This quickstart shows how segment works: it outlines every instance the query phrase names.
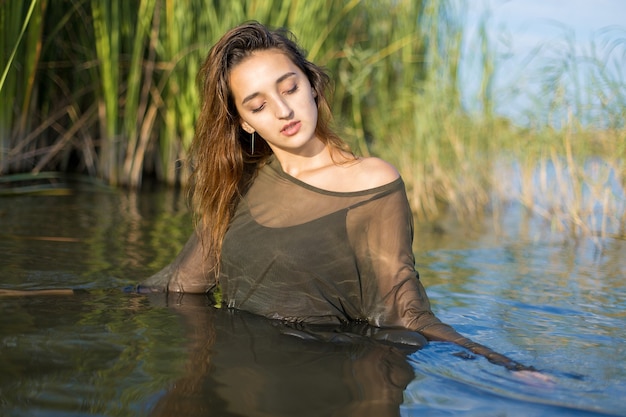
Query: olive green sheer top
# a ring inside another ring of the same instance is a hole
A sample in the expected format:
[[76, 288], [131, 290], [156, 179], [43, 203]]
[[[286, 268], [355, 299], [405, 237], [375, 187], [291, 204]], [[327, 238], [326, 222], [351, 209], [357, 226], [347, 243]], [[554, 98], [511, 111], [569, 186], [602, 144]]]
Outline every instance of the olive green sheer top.
[[355, 192], [334, 192], [316, 188], [285, 173], [276, 159], [272, 158], [258, 172], [253, 184], [240, 202], [224, 239], [219, 278], [212, 275], [212, 262], [205, 260], [198, 235], [194, 234], [174, 262], [144, 284], [179, 292], [209, 292], [220, 282], [223, 302], [229, 307], [244, 310], [270, 318], [296, 323], [335, 324], [361, 321], [380, 328], [401, 328], [419, 332], [428, 339], [452, 341], [482, 354], [491, 353], [478, 351], [480, 346], [463, 337], [435, 316], [415, 268], [412, 249], [413, 229], [412, 215], [401, 178], [381, 187]]
[[[316, 188], [285, 173], [276, 159], [272, 158], [259, 171], [251, 187], [239, 204], [223, 242], [219, 280], [223, 301], [228, 307], [245, 310], [271, 318], [289, 321], [326, 324], [353, 321], [364, 321], [378, 327], [400, 327], [417, 330], [439, 323], [432, 313], [429, 302], [414, 267], [412, 218], [403, 182], [400, 178], [384, 186], [356, 192], [334, 192]], [[195, 233], [175, 261], [147, 282], [153, 285], [167, 285], [170, 292], [204, 292], [212, 290], [216, 284], [216, 278], [211, 271], [213, 266], [203, 255], [201, 241]]]

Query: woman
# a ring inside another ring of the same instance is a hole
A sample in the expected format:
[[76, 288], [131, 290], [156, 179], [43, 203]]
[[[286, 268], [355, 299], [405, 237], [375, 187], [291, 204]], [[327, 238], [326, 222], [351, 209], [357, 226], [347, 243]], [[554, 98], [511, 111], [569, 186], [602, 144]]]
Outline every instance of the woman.
[[257, 22], [243, 24], [227, 32], [211, 50], [199, 73], [202, 105], [191, 153], [194, 157], [192, 201], [198, 219], [196, 231], [173, 263], [146, 281], [138, 290], [196, 293], [212, 292], [220, 284], [223, 303], [229, 307], [298, 325], [341, 325], [347, 323], [368, 323], [368, 333], [382, 339], [422, 345], [428, 340], [453, 342], [512, 370], [533, 370], [462, 336], [432, 313], [428, 298], [415, 270], [412, 249], [412, 218], [403, 182], [394, 167], [379, 159], [354, 156], [345, 144], [330, 128], [330, 109], [325, 95], [329, 79], [322, 69], [308, 61], [287, 32], [269, 30]]

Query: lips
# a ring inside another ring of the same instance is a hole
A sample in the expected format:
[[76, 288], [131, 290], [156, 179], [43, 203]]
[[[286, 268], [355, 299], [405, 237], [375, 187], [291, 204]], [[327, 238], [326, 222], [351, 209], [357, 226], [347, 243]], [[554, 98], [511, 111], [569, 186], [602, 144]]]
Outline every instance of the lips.
[[301, 122], [299, 121], [295, 121], [287, 124], [281, 129], [281, 133], [286, 136], [292, 136], [298, 133], [301, 127]]

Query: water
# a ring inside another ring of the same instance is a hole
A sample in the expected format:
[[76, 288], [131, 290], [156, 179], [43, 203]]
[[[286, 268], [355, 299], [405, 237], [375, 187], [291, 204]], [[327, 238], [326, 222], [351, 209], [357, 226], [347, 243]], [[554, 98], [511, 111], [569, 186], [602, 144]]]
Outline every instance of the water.
[[119, 290], [142, 279], [168, 263], [184, 243], [192, 226], [182, 197], [174, 192], [152, 191], [140, 195], [84, 189], [67, 195], [0, 197], [0, 289], [83, 288], [89, 293], [71, 296], [0, 297], [0, 415], [5, 416], [326, 416], [569, 416], [626, 415], [626, 327], [625, 241], [613, 238], [573, 239], [553, 235], [545, 225], [512, 209], [496, 223], [489, 219], [465, 221], [451, 219], [417, 228], [415, 248], [419, 270], [438, 316], [470, 337], [548, 375], [553, 383], [522, 377], [479, 358], [468, 358], [458, 346], [435, 342], [414, 353], [356, 337], [355, 343], [325, 343], [302, 340], [285, 334], [289, 329], [253, 315], [212, 308], [204, 296], [126, 295]]

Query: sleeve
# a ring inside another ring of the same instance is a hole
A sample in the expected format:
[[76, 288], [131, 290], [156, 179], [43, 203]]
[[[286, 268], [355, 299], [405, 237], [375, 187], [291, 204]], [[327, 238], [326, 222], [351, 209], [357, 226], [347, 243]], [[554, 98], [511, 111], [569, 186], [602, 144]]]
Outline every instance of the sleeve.
[[363, 305], [370, 324], [379, 327], [402, 328], [418, 332], [431, 341], [445, 341], [454, 343], [468, 349], [472, 352], [485, 357], [492, 362], [514, 370], [530, 369], [484, 346], [474, 342], [460, 334], [450, 326], [442, 322], [433, 314], [428, 297], [416, 271], [412, 246], [413, 238], [413, 220], [403, 183], [398, 190], [377, 199], [361, 207], [362, 211], [356, 220], [364, 223], [357, 228], [361, 231], [354, 234], [359, 236], [353, 242], [357, 249], [357, 260], [361, 274], [361, 286], [363, 290]]
[[197, 232], [194, 232], [176, 258], [166, 267], [141, 283], [137, 289], [141, 292], [155, 292], [160, 291], [164, 292], [205, 293], [211, 291], [216, 285], [215, 271], [213, 267], [213, 263], [206, 259], [202, 248], [202, 244]]

